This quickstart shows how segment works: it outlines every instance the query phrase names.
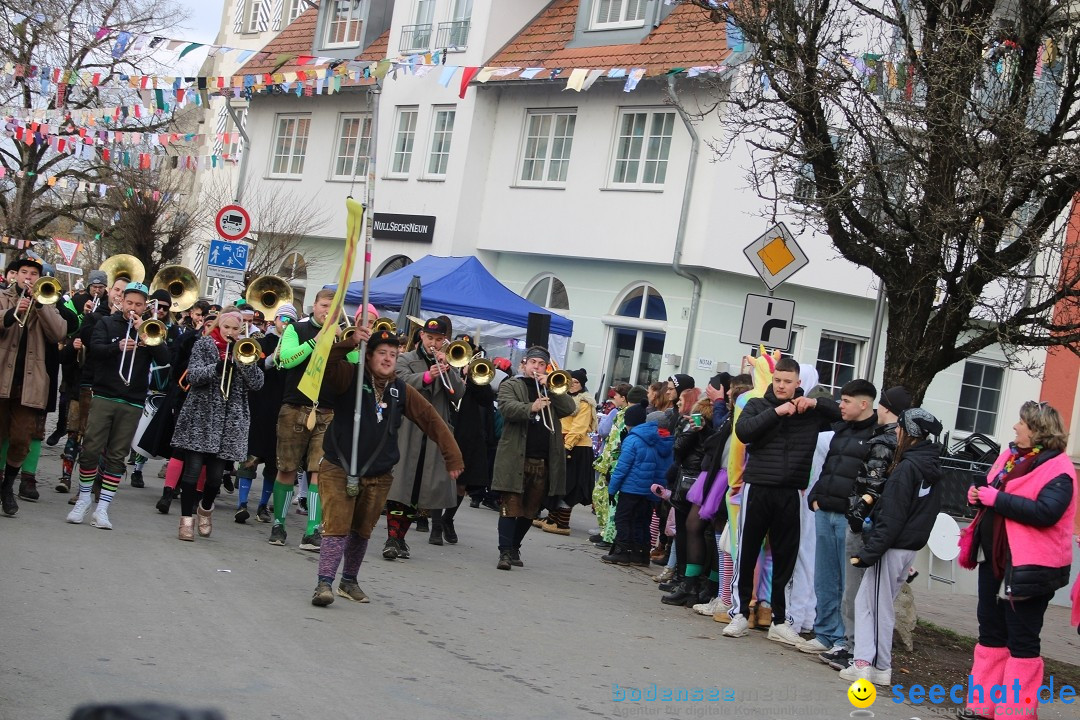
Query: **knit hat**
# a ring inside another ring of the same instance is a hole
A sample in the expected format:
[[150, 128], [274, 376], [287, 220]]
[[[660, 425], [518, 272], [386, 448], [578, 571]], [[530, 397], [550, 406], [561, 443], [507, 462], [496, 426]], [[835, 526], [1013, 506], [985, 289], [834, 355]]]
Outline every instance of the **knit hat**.
[[648, 422], [654, 422], [659, 424], [665, 421], [666, 415], [664, 411], [654, 411], [647, 414], [645, 421]]
[[171, 307], [172, 302], [172, 298], [168, 290], [160, 288], [154, 291], [149, 297], [150, 300], [158, 300], [159, 306], [163, 305], [166, 307]]
[[630, 389], [626, 396], [628, 404], [633, 405], [642, 403], [647, 401], [648, 393], [647, 389], [639, 384]]
[[[359, 325], [367, 325], [364, 311], [362, 308], [358, 307], [354, 315], [354, 324]], [[374, 315], [377, 319], [379, 316], [378, 311], [373, 304], [369, 303], [366, 309], [368, 315]], [[362, 322], [362, 318], [364, 318], [364, 322]]]
[[289, 318], [293, 321], [297, 321], [299, 318], [296, 308], [290, 303], [285, 303], [278, 308], [275, 314], [275, 319], [279, 317], [285, 317]]
[[730, 389], [731, 374], [727, 372], [716, 373], [710, 380], [709, 385], [715, 390], [723, 389], [726, 395]]
[[628, 407], [624, 414], [624, 422], [627, 427], [633, 427], [642, 424], [646, 422], [647, 413], [645, 407], [639, 404], [635, 404]]
[[917, 438], [922, 438], [929, 435], [938, 436], [943, 432], [943, 425], [930, 413], [922, 408], [909, 408], [902, 413], [899, 418], [899, 423], [907, 435]]
[[570, 371], [570, 376], [574, 379], [578, 380], [581, 385], [583, 390], [586, 389], [587, 381], [588, 379], [586, 370], [583, 368]]
[[87, 287], [94, 285], [106, 285], [107, 281], [107, 274], [100, 270], [93, 270], [88, 273], [88, 278]]
[[881, 406], [898, 416], [904, 413], [911, 405], [911, 397], [908, 391], [902, 386], [895, 386], [882, 391], [879, 403]]
[[669, 377], [669, 381], [672, 382], [675, 388], [677, 395], [680, 396], [684, 391], [695, 388], [695, 382], [692, 376], [685, 374], [676, 374]]

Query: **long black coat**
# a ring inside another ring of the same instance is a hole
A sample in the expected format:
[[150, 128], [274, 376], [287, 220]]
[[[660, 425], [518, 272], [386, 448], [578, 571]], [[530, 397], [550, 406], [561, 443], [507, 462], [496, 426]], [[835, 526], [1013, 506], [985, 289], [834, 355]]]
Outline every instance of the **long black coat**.
[[267, 368], [265, 364], [267, 359], [272, 357], [280, 339], [277, 335], [268, 335], [258, 340], [265, 358], [259, 361], [259, 367], [264, 368], [264, 381], [262, 389], [248, 394], [250, 410], [250, 428], [248, 442], [248, 453], [263, 462], [276, 463], [277, 431], [277, 422], [285, 386], [285, 371], [277, 368]]
[[457, 484], [465, 486], [468, 491], [486, 488], [490, 483], [492, 452], [496, 445], [494, 416], [495, 412], [494, 402], [496, 397], [494, 390], [489, 386], [478, 386], [469, 382], [460, 406], [454, 431], [455, 439], [462, 453], [466, 468], [457, 480]]

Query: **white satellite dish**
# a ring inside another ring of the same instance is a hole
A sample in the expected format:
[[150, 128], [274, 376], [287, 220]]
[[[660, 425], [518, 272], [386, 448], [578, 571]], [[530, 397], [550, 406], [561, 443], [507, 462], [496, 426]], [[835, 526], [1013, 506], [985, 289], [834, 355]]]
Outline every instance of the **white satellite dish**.
[[951, 517], [944, 513], [939, 513], [930, 534], [927, 544], [934, 556], [945, 561], [953, 561], [959, 554], [959, 545], [960, 529], [958, 523]]

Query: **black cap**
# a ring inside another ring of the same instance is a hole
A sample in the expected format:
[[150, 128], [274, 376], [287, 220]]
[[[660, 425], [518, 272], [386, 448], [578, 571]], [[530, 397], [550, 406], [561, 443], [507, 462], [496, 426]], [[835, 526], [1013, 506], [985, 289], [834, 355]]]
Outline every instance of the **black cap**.
[[448, 323], [441, 317], [431, 318], [425, 321], [421, 331], [431, 334], [448, 335], [449, 331]]
[[400, 348], [400, 342], [397, 335], [393, 334], [386, 330], [382, 330], [371, 335], [367, 342], [366, 353], [371, 354], [379, 345], [390, 344]]
[[38, 260], [28, 257], [21, 257], [9, 264], [6, 271], [17, 271], [24, 267], [35, 267], [40, 273], [43, 267], [42, 263]]

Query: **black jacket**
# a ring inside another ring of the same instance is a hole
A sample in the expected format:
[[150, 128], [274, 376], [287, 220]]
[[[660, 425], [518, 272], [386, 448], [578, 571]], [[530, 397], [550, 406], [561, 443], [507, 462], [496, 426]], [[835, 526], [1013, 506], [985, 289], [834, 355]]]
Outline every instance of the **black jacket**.
[[812, 510], [814, 502], [818, 502], [818, 509], [836, 513], [847, 512], [856, 479], [868, 455], [870, 447], [867, 441], [872, 437], [877, 420], [876, 412], [865, 420], [856, 422], [841, 421], [832, 425], [834, 434], [817, 482], [807, 497], [807, 504]]
[[[128, 334], [128, 321], [119, 311], [98, 321], [95, 325], [91, 339], [88, 357], [93, 357], [97, 366], [93, 387], [94, 395], [120, 400], [139, 406], [144, 405], [148, 389], [151, 360], [162, 366], [170, 362], [169, 352], [164, 342], [152, 347], [140, 346], [135, 349], [135, 358], [129, 385], [125, 385], [120, 377], [121, 350], [118, 342], [126, 336], [133, 338], [137, 336], [134, 329]], [[131, 362], [129, 352], [124, 364]]]
[[681, 474], [697, 476], [703, 470], [703, 462], [706, 451], [706, 442], [715, 432], [710, 422], [695, 430], [689, 418], [684, 418], [679, 421], [679, 426], [675, 434], [673, 449], [673, 458]]
[[871, 513], [872, 526], [869, 531], [863, 533], [864, 546], [858, 557], [868, 566], [876, 564], [883, 554], [890, 549], [918, 550], [925, 546], [936, 519], [940, 506], [940, 493], [935, 490], [941, 475], [940, 458], [941, 449], [938, 444], [924, 439], [906, 450], [886, 480], [882, 495]]
[[[735, 435], [748, 446], [748, 457], [744, 474], [744, 482], [754, 485], [806, 489], [809, 482], [811, 466], [819, 432], [829, 428], [830, 423], [840, 419], [839, 409], [834, 401], [819, 398], [816, 408], [804, 412], [782, 417], [776, 414], [775, 409], [786, 401], [777, 400], [770, 385], [763, 397], [750, 399], [744, 408], [735, 426]], [[794, 397], [799, 397], [804, 393], [798, 387]]]

